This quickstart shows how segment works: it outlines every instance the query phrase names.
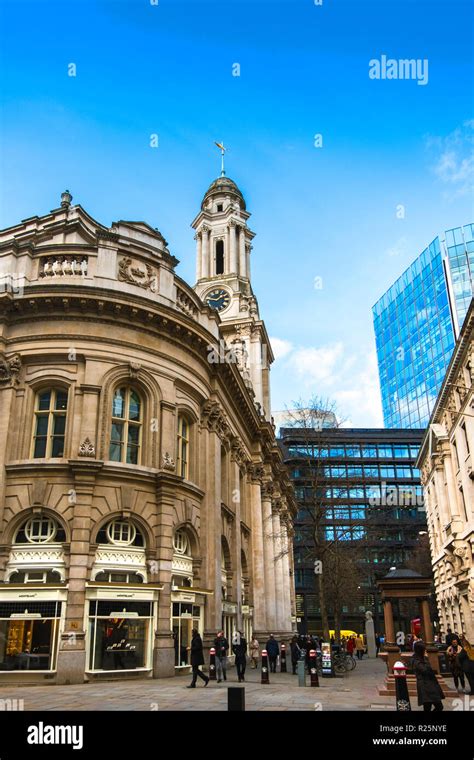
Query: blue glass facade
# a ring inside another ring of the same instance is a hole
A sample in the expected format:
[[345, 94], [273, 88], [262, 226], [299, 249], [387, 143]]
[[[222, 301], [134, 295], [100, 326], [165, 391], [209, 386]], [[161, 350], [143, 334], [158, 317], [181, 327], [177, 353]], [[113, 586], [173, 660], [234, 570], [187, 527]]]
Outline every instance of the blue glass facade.
[[473, 293], [474, 253], [474, 223], [446, 231], [445, 247], [449, 264], [448, 271], [451, 280], [453, 296], [455, 305], [454, 312], [454, 317], [457, 322], [455, 326], [457, 335], [460, 330], [471, 301]]
[[389, 428], [415, 428], [426, 427], [454, 347], [455, 338], [440, 242], [438, 236], [401, 276], [373, 307], [373, 314], [384, 419], [385, 426]]

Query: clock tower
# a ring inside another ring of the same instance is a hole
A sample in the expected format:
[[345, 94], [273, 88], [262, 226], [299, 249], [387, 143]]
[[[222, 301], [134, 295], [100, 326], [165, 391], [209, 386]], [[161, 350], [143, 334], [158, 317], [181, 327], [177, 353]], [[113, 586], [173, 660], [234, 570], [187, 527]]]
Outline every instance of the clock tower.
[[234, 181], [223, 174], [210, 185], [204, 196], [199, 213], [192, 223], [197, 243], [197, 269], [195, 290], [202, 300], [218, 312], [221, 320], [221, 332], [227, 346], [232, 349], [244, 379], [262, 413], [270, 421], [269, 371], [273, 356], [264, 323], [260, 320], [257, 300], [252, 289], [250, 271], [251, 242], [255, 235], [247, 225], [250, 214], [247, 210], [244, 197]]

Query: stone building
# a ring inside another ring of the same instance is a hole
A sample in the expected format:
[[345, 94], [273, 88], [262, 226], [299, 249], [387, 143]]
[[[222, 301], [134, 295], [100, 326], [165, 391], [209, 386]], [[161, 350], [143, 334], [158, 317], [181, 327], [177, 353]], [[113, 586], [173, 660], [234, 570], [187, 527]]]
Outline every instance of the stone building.
[[424, 490], [437, 602], [442, 632], [446, 633], [448, 627], [457, 632], [463, 632], [470, 641], [474, 641], [474, 445], [474, 301], [472, 301], [466, 317], [431, 417], [430, 424], [425, 435], [418, 460]]
[[270, 417], [269, 368], [273, 356], [250, 281], [251, 233], [244, 198], [234, 182], [223, 176], [210, 185], [195, 221], [198, 277], [193, 289], [176, 274], [177, 259], [172, 256], [161, 233], [144, 222], [117, 221], [107, 228], [95, 220], [65, 191], [60, 207], [43, 216], [30, 217], [0, 233], [1, 330], [0, 367], [0, 678], [21, 681], [51, 679], [58, 684], [105, 677], [161, 677], [187, 670], [191, 628], [198, 627], [208, 648], [221, 626], [229, 637], [236, 628], [264, 639], [270, 632], [289, 636], [294, 618], [292, 519], [296, 508]]

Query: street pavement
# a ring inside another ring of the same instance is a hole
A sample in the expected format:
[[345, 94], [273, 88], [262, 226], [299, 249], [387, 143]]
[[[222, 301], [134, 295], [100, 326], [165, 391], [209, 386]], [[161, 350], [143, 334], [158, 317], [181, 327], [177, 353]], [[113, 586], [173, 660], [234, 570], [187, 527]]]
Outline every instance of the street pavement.
[[[191, 711], [199, 710], [212, 711], [227, 710], [227, 686], [245, 687], [246, 711], [288, 711], [309, 710], [338, 711], [395, 710], [395, 698], [378, 696], [378, 687], [384, 682], [385, 666], [380, 660], [366, 658], [357, 663], [356, 669], [342, 677], [332, 678], [320, 678], [320, 688], [309, 687], [310, 679], [306, 677], [307, 687], [298, 687], [298, 678], [290, 673], [270, 674], [270, 685], [260, 684], [261, 671], [247, 668], [245, 684], [238, 684], [235, 667], [228, 670], [228, 681], [219, 684], [211, 681], [206, 688], [200, 678], [195, 689], [186, 689], [191, 679], [189, 675], [174, 678], [125, 681], [107, 681], [76, 685], [59, 686], [51, 685], [26, 686], [6, 685], [0, 688], [0, 710], [6, 703], [1, 700], [23, 700], [23, 709], [46, 711], [64, 710], [121, 711], [157, 711], [168, 710]], [[452, 709], [452, 700], [446, 699], [443, 704], [446, 710]], [[416, 699], [412, 698], [412, 710], [419, 710]]]

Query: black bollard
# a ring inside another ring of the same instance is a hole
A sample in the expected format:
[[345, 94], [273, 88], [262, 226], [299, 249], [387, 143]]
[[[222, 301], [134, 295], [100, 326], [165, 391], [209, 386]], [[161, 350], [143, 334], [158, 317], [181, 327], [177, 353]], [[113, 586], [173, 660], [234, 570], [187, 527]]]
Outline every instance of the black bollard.
[[216, 680], [216, 651], [214, 647], [210, 647], [210, 654], [209, 675], [209, 679], [213, 681]]
[[269, 674], [268, 655], [266, 649], [263, 649], [262, 652], [261, 678], [261, 684], [269, 684]]
[[317, 655], [316, 650], [310, 650], [309, 657], [310, 655], [310, 683], [311, 687], [319, 687], [319, 679], [317, 671]]
[[245, 687], [228, 687], [228, 711], [245, 711]]
[[411, 707], [406, 676], [406, 667], [403, 662], [399, 661], [394, 664], [393, 669], [395, 679], [396, 707], [397, 711], [411, 711]]
[[282, 643], [281, 645], [280, 656], [280, 672], [287, 672], [286, 655], [286, 645]]

